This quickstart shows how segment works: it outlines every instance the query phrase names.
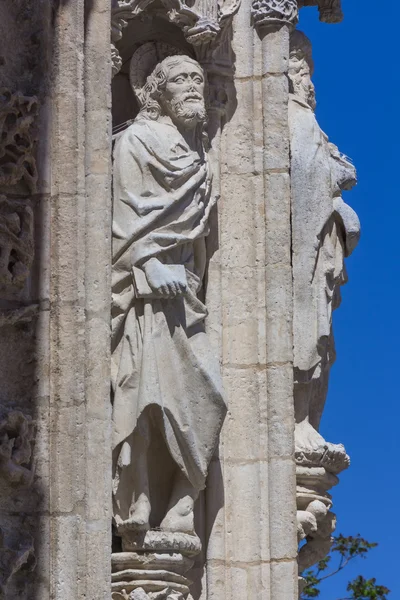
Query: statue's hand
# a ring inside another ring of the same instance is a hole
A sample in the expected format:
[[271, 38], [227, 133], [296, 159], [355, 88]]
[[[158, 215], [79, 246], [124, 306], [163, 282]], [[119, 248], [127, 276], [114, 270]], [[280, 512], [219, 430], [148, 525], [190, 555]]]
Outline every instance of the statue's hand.
[[161, 210], [165, 208], [166, 204], [167, 203], [163, 200], [153, 200], [155, 201], [143, 202], [139, 207], [138, 205], [137, 211], [140, 217], [141, 216], [145, 216], [151, 212], [152, 212], [156, 210]]
[[187, 291], [187, 283], [183, 278], [174, 272], [156, 258], [152, 257], [145, 263], [142, 266], [146, 276], [147, 281], [152, 290], [158, 295], [163, 298], [173, 298], [181, 295]]

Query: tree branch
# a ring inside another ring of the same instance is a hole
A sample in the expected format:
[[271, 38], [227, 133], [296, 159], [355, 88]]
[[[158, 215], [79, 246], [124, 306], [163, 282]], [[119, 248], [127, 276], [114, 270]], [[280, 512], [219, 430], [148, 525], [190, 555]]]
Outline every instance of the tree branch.
[[[326, 575], [325, 576], [320, 578], [319, 581], [321, 582], [335, 575], [345, 568], [350, 561], [356, 557], [354, 556], [347, 559], [345, 560], [343, 564], [343, 559], [341, 560], [339, 565], [337, 569], [331, 573]], [[339, 599], [342, 600], [348, 600], [346, 599]]]

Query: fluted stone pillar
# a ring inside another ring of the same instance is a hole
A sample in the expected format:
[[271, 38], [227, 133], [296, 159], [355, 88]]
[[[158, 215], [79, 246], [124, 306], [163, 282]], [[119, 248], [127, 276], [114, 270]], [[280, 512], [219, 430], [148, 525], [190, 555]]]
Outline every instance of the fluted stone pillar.
[[[270, 600], [291, 600], [297, 598], [297, 564], [294, 440], [292, 329], [292, 296], [288, 108], [288, 79], [289, 32], [295, 22], [297, 11], [291, 2], [289, 14], [283, 15], [281, 22], [272, 15], [268, 1], [261, 8], [244, 1], [234, 21], [232, 46], [235, 58], [235, 80], [236, 97], [222, 132], [220, 157], [221, 167], [221, 198], [219, 202], [219, 251], [210, 268], [219, 271], [222, 309], [222, 334], [221, 361], [229, 410], [223, 431], [218, 468], [211, 472], [208, 510], [210, 535], [207, 559], [207, 597], [217, 600], [238, 597], [251, 599], [255, 594]], [[224, 489], [211, 493], [219, 474]]]
[[81, 0], [62, 3], [57, 12], [54, 33], [54, 83], [52, 92], [51, 151], [51, 209], [48, 235], [51, 240], [50, 269], [50, 397], [49, 416], [50, 438], [49, 514], [50, 534], [50, 597], [59, 600], [84, 598], [94, 600], [110, 598], [111, 496], [111, 467], [109, 377], [110, 247], [111, 209], [110, 186], [110, 5], [109, 0], [95, 0], [89, 4]]

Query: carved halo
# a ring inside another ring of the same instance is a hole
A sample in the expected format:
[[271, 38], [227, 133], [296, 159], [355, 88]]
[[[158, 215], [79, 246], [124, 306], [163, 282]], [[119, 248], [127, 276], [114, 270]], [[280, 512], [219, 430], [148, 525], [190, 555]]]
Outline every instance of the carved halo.
[[146, 82], [147, 78], [153, 71], [157, 64], [169, 56], [178, 55], [187, 55], [185, 51], [165, 42], [147, 42], [139, 47], [134, 53], [131, 59], [130, 66], [130, 82], [133, 90], [140, 103], [140, 93]]

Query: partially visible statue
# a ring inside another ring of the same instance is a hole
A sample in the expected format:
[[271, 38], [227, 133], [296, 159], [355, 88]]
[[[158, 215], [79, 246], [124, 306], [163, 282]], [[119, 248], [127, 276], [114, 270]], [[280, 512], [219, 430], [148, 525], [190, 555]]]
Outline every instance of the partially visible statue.
[[194, 59], [184, 55], [163, 56], [163, 44], [147, 43], [134, 54], [131, 63], [131, 82], [141, 106], [137, 119], [117, 138], [114, 153], [113, 277], [112, 321], [114, 458], [113, 487], [114, 522], [120, 537], [156, 528], [162, 531], [194, 534], [193, 507], [199, 492], [204, 488], [209, 463], [215, 450], [226, 410], [223, 398], [218, 362], [214, 359], [205, 332], [206, 307], [199, 298], [206, 266], [205, 237], [208, 233], [208, 219], [216, 198], [211, 195], [211, 172], [206, 149], [206, 112], [204, 98], [204, 71]]
[[347, 281], [345, 258], [351, 254], [359, 240], [360, 226], [356, 212], [342, 200], [342, 191], [351, 189], [356, 183], [356, 172], [349, 159], [339, 152], [320, 128], [315, 116], [315, 93], [311, 78], [313, 67], [310, 42], [302, 32], [296, 30], [291, 37], [289, 73], [291, 89], [289, 104], [289, 117], [291, 152], [291, 176], [293, 223], [294, 336], [294, 395], [296, 424], [295, 435], [298, 523], [299, 540], [308, 540], [299, 550], [299, 572], [308, 568], [323, 558], [329, 551], [332, 533], [335, 527], [335, 515], [330, 511], [332, 503], [328, 490], [338, 483], [337, 474], [349, 466], [349, 459], [343, 445], [328, 443], [318, 431], [327, 394], [330, 369], [335, 359], [335, 352], [332, 325], [332, 313], [339, 306], [341, 299], [340, 289]]
[[332, 325], [332, 313], [340, 304], [340, 287], [347, 282], [344, 259], [351, 254], [358, 242], [360, 230], [357, 214], [342, 200], [341, 191], [351, 189], [356, 183], [356, 172], [349, 159], [339, 152], [320, 128], [314, 114], [315, 104], [315, 92], [311, 77], [313, 67], [310, 42], [302, 32], [296, 30], [291, 38], [290, 67], [289, 73], [292, 90], [289, 107], [289, 117], [291, 141], [291, 170], [293, 221], [294, 318], [295, 394], [297, 431], [296, 436], [296, 450], [323, 452], [325, 461], [346, 460], [343, 455], [344, 449], [327, 443], [318, 432], [319, 424], [326, 397], [329, 370], [335, 359]]

